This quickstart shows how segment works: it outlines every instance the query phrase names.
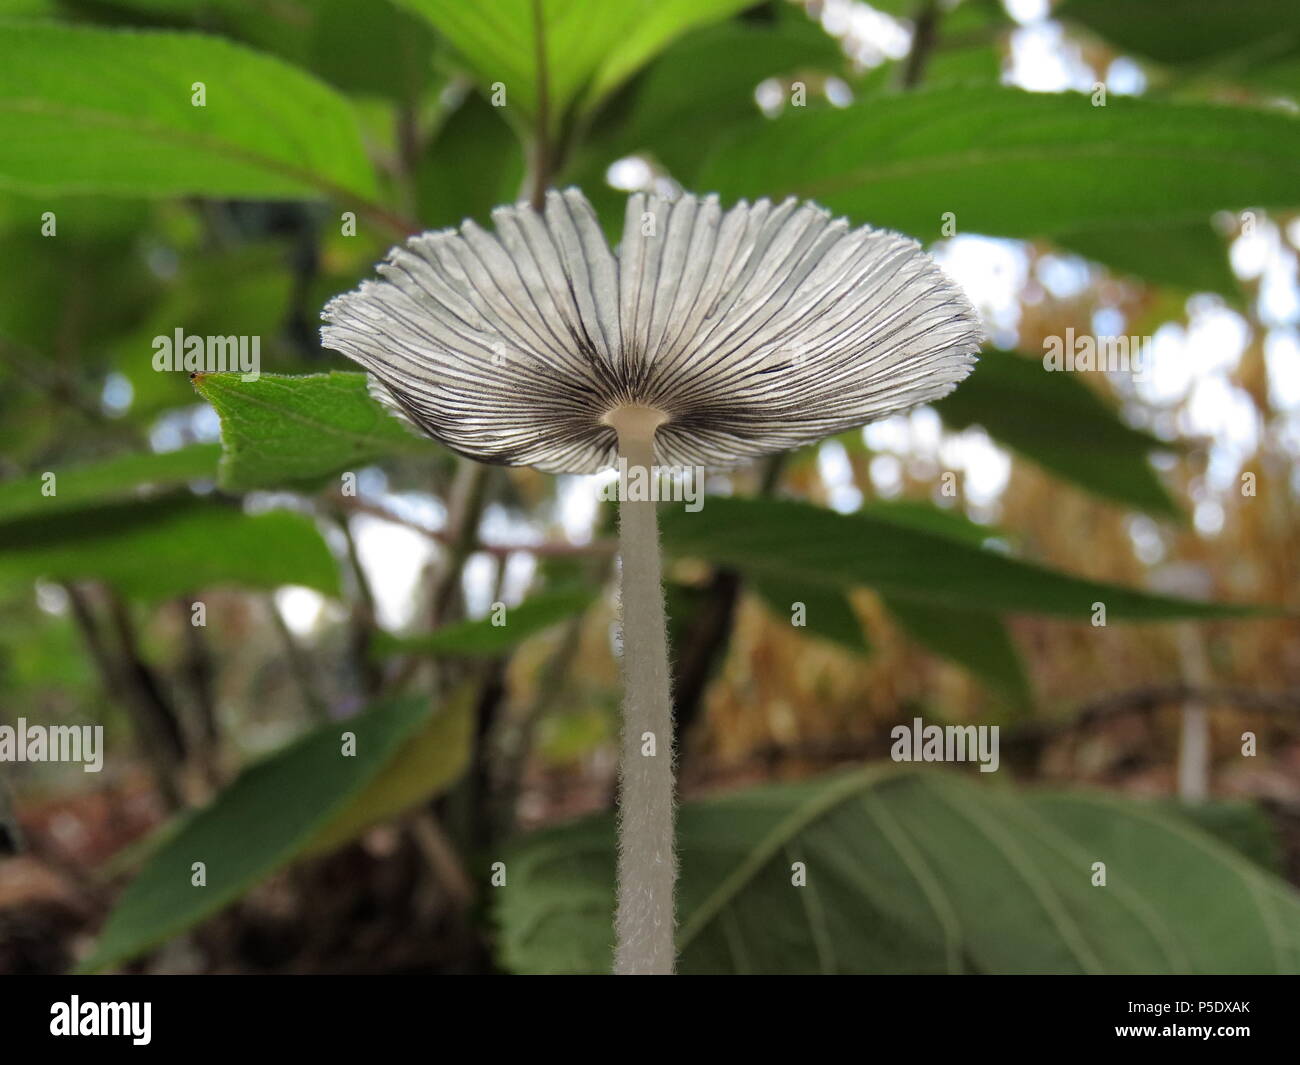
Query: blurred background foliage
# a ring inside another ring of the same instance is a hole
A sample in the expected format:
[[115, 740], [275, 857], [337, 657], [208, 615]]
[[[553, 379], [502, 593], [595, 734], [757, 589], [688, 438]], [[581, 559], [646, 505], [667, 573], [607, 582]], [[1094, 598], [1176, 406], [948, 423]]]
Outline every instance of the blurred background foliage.
[[[9, 0], [0, 29], [0, 462], [0, 720], [105, 727], [106, 767], [0, 762], [0, 971], [591, 971], [608, 967], [617, 683], [611, 515], [590, 480], [475, 467], [410, 434], [368, 398], [363, 377], [317, 342], [318, 311], [407, 233], [477, 219], [548, 184], [581, 185], [616, 241], [628, 190], [810, 197], [858, 222], [900, 228], [928, 245], [983, 313], [992, 340], [974, 376], [943, 403], [710, 482], [702, 513], [663, 508], [682, 782], [682, 970], [718, 972], [1300, 971], [1300, 632], [1297, 607], [1300, 422], [1300, 8], [1278, 0], [814, 0], [491, 0]], [[999, 775], [890, 764], [890, 728], [914, 719], [1002, 726]], [[258, 338], [263, 377], [156, 371], [154, 338], [185, 335]], [[1044, 343], [1068, 332], [1144, 339], [1148, 374], [1043, 372]]]

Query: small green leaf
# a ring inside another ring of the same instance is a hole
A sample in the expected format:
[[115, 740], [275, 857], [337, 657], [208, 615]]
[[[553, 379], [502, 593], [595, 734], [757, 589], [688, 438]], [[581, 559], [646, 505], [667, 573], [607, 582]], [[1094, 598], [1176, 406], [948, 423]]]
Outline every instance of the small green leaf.
[[[220, 448], [217, 444], [196, 444], [170, 452], [125, 454], [95, 462], [64, 469], [34, 474], [0, 484], [0, 523], [36, 515], [48, 516], [68, 510], [81, 509], [142, 496], [159, 489], [171, 489], [195, 480], [215, 481]], [[52, 494], [46, 494], [47, 486], [52, 489]]]
[[1172, 446], [1125, 424], [1097, 394], [1070, 372], [1048, 372], [1040, 361], [993, 349], [983, 351], [975, 371], [960, 387], [934, 405], [946, 424], [957, 430], [980, 424], [995, 438], [1048, 470], [1104, 498], [1164, 517], [1182, 518], [1178, 508], [1147, 459], [1148, 452]]
[[220, 469], [221, 486], [233, 491], [313, 482], [343, 470], [354, 469], [396, 452], [418, 452], [432, 449], [429, 440], [416, 435], [367, 393], [365, 373], [332, 372], [305, 376], [264, 375], [250, 382], [233, 373], [203, 374], [193, 377], [194, 386], [214, 407], [221, 419], [223, 452]]
[[1108, 620], [1170, 620], [1178, 618], [1240, 617], [1265, 613], [1265, 608], [1171, 598], [1077, 577], [904, 524], [863, 514], [844, 515], [802, 502], [719, 497], [711, 499], [699, 515], [668, 507], [661, 514], [664, 544], [673, 554], [700, 558], [751, 573], [819, 583], [839, 589], [861, 584], [914, 601], [1000, 613], [1044, 613], [1086, 622], [1092, 618], [1094, 602], [1105, 603]]
[[249, 516], [234, 506], [184, 496], [135, 503], [119, 503], [49, 515], [37, 514], [0, 524], [0, 576], [13, 579], [102, 580], [135, 597], [156, 600], [225, 584], [270, 590], [285, 585], [302, 585], [334, 597], [340, 592], [336, 562], [310, 517], [282, 510]]
[[[184, 821], [163, 842], [119, 899], [84, 970], [98, 970], [115, 965], [161, 943], [224, 908], [260, 880], [299, 857], [339, 844], [376, 819], [409, 805], [408, 770], [417, 762], [428, 772], [423, 789], [425, 795], [447, 786], [461, 773], [468, 748], [468, 714], [452, 705], [430, 718], [427, 699], [408, 699], [382, 704], [360, 716], [320, 726], [296, 742], [247, 769], [209, 805]], [[206, 886], [193, 886], [195, 861], [205, 865]], [[344, 755], [344, 733], [355, 735], [354, 755]], [[382, 779], [391, 770], [404, 782], [393, 790]]]
[[924, 240], [938, 238], [950, 212], [959, 232], [1014, 237], [1048, 236], [1098, 227], [1144, 227], [1202, 220], [1217, 210], [1250, 207], [1291, 207], [1300, 204], [1300, 119], [1277, 112], [1111, 96], [1105, 107], [1093, 107], [1088, 95], [1032, 93], [1003, 87], [965, 86], [870, 98], [844, 109], [792, 109], [780, 118], [746, 123], [715, 149], [697, 183], [728, 198], [793, 195], [812, 199], [861, 221], [902, 230]]
[[[590, 109], [674, 39], [690, 28], [717, 22], [750, 5], [750, 0], [605, 0], [596, 5], [584, 0], [538, 0], [543, 11], [550, 123], [557, 128], [565, 112], [576, 103]], [[472, 4], [457, 0], [397, 0], [400, 4], [425, 17], [457, 49], [484, 88], [491, 92], [496, 85], [504, 88], [506, 105], [526, 117], [536, 115], [539, 99], [533, 0], [494, 0], [489, 4]]]
[[[0, 186], [32, 192], [92, 192], [141, 196], [200, 195], [269, 198], [375, 196], [375, 178], [361, 143], [358, 126], [346, 102], [326, 86], [289, 65], [217, 37], [167, 32], [124, 32], [53, 23], [0, 21], [0, 45], [6, 60], [0, 67]], [[196, 105], [197, 83], [202, 83], [203, 105]]]
[[590, 588], [567, 588], [538, 593], [517, 606], [503, 610], [504, 624], [493, 624], [493, 616], [444, 626], [430, 633], [401, 638], [383, 635], [377, 640], [375, 648], [378, 654], [412, 653], [478, 657], [493, 657], [504, 653], [524, 640], [584, 610], [596, 595]]

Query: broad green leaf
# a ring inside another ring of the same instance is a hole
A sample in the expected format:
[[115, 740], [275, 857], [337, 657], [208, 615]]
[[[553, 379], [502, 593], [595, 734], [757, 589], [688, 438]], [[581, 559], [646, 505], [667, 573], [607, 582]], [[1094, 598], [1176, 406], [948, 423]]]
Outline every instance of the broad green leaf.
[[102, 580], [137, 598], [160, 599], [218, 585], [271, 589], [286, 585], [302, 585], [332, 596], [339, 592], [337, 565], [311, 518], [284, 510], [251, 515], [224, 503], [181, 497], [139, 502], [109, 504], [86, 510], [70, 510], [46, 516], [39, 513], [0, 524], [0, 577], [12, 579]]
[[996, 527], [980, 524], [972, 520], [955, 507], [945, 508], [924, 501], [912, 499], [895, 499], [891, 500], [873, 499], [864, 503], [858, 510], [859, 514], [933, 533], [951, 539], [956, 539], [977, 547], [986, 546], [990, 541], [1005, 537], [1004, 532]]
[[[1139, 802], [1076, 796], [1025, 797], [948, 773], [920, 772], [889, 765], [795, 784], [763, 787], [682, 805], [679, 815], [679, 971], [685, 974], [886, 973], [1295, 973], [1300, 970], [1300, 903], [1294, 890], [1188, 824]], [[613, 824], [606, 816], [533, 833], [507, 859], [511, 879], [496, 897], [504, 961], [514, 972], [608, 972], [613, 904]], [[1107, 888], [1092, 887], [1092, 862], [1107, 862]], [[803, 862], [806, 884], [794, 887], [792, 866]]]
[[791, 625], [795, 603], [803, 605], [805, 630], [793, 629], [796, 633], [805, 632], [857, 653], [865, 653], [868, 647], [860, 621], [852, 605], [843, 592], [814, 583], [785, 580], [778, 577], [764, 575], [752, 581], [753, 587], [777, 618]]
[[429, 441], [416, 435], [368, 394], [365, 373], [332, 372], [305, 376], [263, 375], [254, 381], [244, 381], [238, 373], [201, 374], [192, 379], [195, 387], [214, 407], [221, 419], [223, 455], [220, 466], [221, 485], [231, 490], [300, 484], [317, 480], [343, 470], [354, 469], [395, 452], [430, 451]]
[[[543, 11], [549, 109], [554, 126], [574, 103], [589, 108], [621, 84], [675, 38], [690, 28], [717, 22], [750, 5], [750, 0], [603, 0], [597, 5], [584, 0], [537, 0]], [[399, 0], [400, 4], [425, 17], [458, 50], [483, 87], [504, 86], [507, 106], [529, 117], [537, 113], [539, 99], [533, 0], [495, 0], [491, 3], [473, 4], [457, 0]]]
[[791, 109], [777, 120], [760, 120], [739, 128], [706, 162], [698, 187], [719, 192], [726, 198], [793, 195], [810, 198], [861, 221], [902, 230], [924, 240], [939, 237], [945, 213], [954, 213], [958, 231], [1014, 237], [1047, 236], [1097, 227], [1143, 227], [1200, 220], [1219, 209], [1300, 205], [1300, 119], [1275, 112], [1111, 97], [1104, 107], [1092, 107], [1089, 95], [1041, 94], [1000, 87], [961, 87], [871, 98], [844, 109]]
[[[104, 969], [140, 954], [224, 908], [260, 880], [299, 857], [342, 842], [375, 818], [396, 812], [398, 793], [380, 782], [385, 774], [394, 771], [407, 787], [407, 771], [418, 761], [428, 772], [423, 791], [428, 794], [449, 785], [463, 768], [468, 742], [467, 714], [451, 706], [430, 716], [427, 699], [409, 699], [382, 704], [360, 716], [320, 726], [296, 742], [247, 769], [209, 805], [181, 823], [163, 842], [119, 899], [104, 928], [94, 954], [82, 967], [87, 970]], [[192, 887], [194, 862], [205, 863], [206, 887]], [[344, 733], [355, 734], [355, 754], [344, 755]]]
[[838, 43], [808, 18], [797, 12], [772, 24], [733, 22], [706, 28], [679, 41], [658, 58], [637, 82], [629, 113], [608, 142], [600, 145], [609, 159], [645, 150], [682, 180], [691, 180], [712, 143], [734, 124], [759, 115], [754, 89], [766, 78], [809, 70], [836, 72], [845, 62]]
[[539, 592], [519, 605], [503, 611], [504, 624], [494, 624], [492, 614], [482, 619], [446, 625], [430, 633], [401, 638], [382, 635], [376, 644], [376, 651], [381, 654], [410, 653], [487, 657], [503, 654], [522, 641], [584, 610], [596, 595], [591, 588], [569, 588]]
[[1230, 3], [1213, 0], [1067, 0], [1056, 11], [1054, 16], [1087, 27], [1123, 50], [1170, 65], [1202, 64], [1238, 53], [1263, 61], [1300, 50], [1300, 6], [1275, 0], [1234, 0]]
[[863, 514], [844, 515], [802, 502], [713, 497], [697, 515], [676, 507], [662, 510], [661, 518], [665, 548], [675, 554], [731, 566], [749, 574], [821, 583], [838, 589], [863, 584], [885, 594], [937, 605], [1003, 613], [1044, 613], [1086, 622], [1092, 619], [1094, 602], [1105, 603], [1108, 621], [1248, 616], [1265, 612], [1263, 608], [1171, 598], [1077, 577], [904, 524]]
[[[1171, 815], [1158, 805], [1134, 802], [1102, 793], [1048, 794], [1030, 799], [1034, 812], [1092, 850], [1092, 860], [1106, 861], [1108, 888], [1131, 881], [1152, 887], [1151, 899], [1160, 898], [1159, 917], [1169, 928], [1195, 930], [1181, 938], [1189, 972], [1300, 972], [1300, 907], [1293, 887], [1268, 874], [1236, 849], [1193, 825], [1186, 811]], [[1232, 904], [1244, 896], [1252, 901], [1247, 908]], [[1214, 819], [1211, 806], [1198, 817]]]
[[921, 644], [938, 654], [955, 662], [1011, 697], [1018, 706], [1026, 706], [1032, 698], [1028, 677], [1006, 624], [995, 613], [911, 601], [898, 596], [886, 596], [885, 604], [904, 630]]
[[524, 174], [524, 160], [518, 139], [501, 114], [480, 96], [470, 93], [447, 118], [418, 165], [416, 180], [421, 221], [430, 229], [458, 226], [468, 217], [484, 225], [491, 224], [490, 213], [495, 206], [516, 201]]
[[[0, 67], [0, 186], [31, 192], [92, 192], [140, 196], [201, 195], [268, 198], [375, 196], [375, 178], [360, 141], [357, 124], [345, 101], [327, 87], [289, 65], [216, 37], [170, 32], [123, 32], [51, 23], [0, 21], [0, 45], [6, 60]], [[207, 93], [204, 107], [191, 102], [198, 81]]]
[[[417, 101], [425, 87], [432, 81], [434, 40], [427, 23], [389, 0], [372, 0], [362, 5], [353, 0], [311, 0], [315, 15], [309, 39], [308, 58], [312, 70], [333, 84], [354, 93], [378, 94], [400, 101]], [[285, 26], [271, 40], [280, 40], [298, 35]], [[240, 3], [240, 11], [247, 11], [249, 5]]]
[[0, 484], [0, 523], [20, 518], [51, 515], [68, 510], [82, 509], [145, 495], [157, 489], [171, 489], [195, 480], [215, 480], [220, 447], [214, 444], [198, 444], [163, 453], [131, 453], [69, 468], [50, 471], [52, 481], [42, 472]]
[[1207, 221], [1149, 229], [1134, 227], [1103, 228], [1056, 235], [1055, 241], [1067, 250], [1104, 265], [1116, 273], [1190, 292], [1214, 292], [1239, 305], [1242, 299], [1241, 286], [1229, 267], [1226, 244]]
[[1039, 359], [1028, 358], [990, 348], [982, 352], [976, 370], [960, 387], [933, 406], [953, 430], [980, 424], [992, 437], [1054, 473], [1108, 500], [1165, 517], [1180, 518], [1181, 513], [1146, 457], [1152, 449], [1168, 449], [1170, 445], [1125, 424], [1097, 394], [1070, 372], [1048, 372]]

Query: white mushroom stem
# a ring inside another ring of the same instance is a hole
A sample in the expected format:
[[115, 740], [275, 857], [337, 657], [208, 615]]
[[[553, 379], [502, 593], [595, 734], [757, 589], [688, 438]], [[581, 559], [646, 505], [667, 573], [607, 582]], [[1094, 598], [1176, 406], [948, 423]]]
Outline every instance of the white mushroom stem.
[[[623, 699], [619, 805], [615, 974], [673, 974], [675, 957], [674, 750], [672, 712], [661, 563], [655, 503], [650, 499], [628, 499], [626, 491], [620, 493], [619, 522], [620, 529]], [[662, 412], [647, 407], [623, 406], [609, 413], [604, 420], [618, 432], [618, 450], [628, 469], [623, 488], [642, 475], [649, 486], [654, 464], [654, 432], [667, 419]]]

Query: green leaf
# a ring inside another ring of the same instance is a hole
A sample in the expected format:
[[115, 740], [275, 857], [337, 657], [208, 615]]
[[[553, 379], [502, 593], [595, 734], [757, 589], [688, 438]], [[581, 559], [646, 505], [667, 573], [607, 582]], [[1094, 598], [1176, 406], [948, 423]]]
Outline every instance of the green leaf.
[[[1294, 891], [1197, 829], [1138, 802], [1079, 796], [1026, 798], [951, 775], [887, 766], [790, 785], [767, 786], [681, 806], [680, 815], [679, 971], [686, 973], [1294, 973], [1300, 970], [1300, 903]], [[507, 859], [511, 878], [496, 896], [504, 963], [517, 972], [605, 972], [609, 969], [614, 865], [612, 820], [606, 815], [532, 834]], [[1091, 886], [1093, 861], [1107, 865], [1106, 888]], [[803, 862], [807, 884], [794, 887], [792, 865]]]
[[452, 693], [443, 707], [403, 741], [397, 752], [385, 767], [335, 815], [315, 832], [297, 857], [310, 857], [333, 850], [361, 834], [366, 828], [397, 816], [443, 790], [463, 775], [470, 757], [478, 689], [472, 684], [466, 684]]
[[[327, 87], [285, 63], [215, 37], [169, 32], [121, 32], [49, 23], [0, 21], [0, 47], [7, 58], [0, 68], [0, 186], [31, 192], [94, 192], [139, 196], [200, 195], [269, 198], [332, 196], [372, 198], [376, 190], [374, 174], [362, 148], [357, 123], [346, 102]], [[196, 81], [205, 85], [206, 106], [191, 103]]]
[[1086, 27], [1127, 52], [1171, 65], [1203, 64], [1238, 52], [1262, 58], [1294, 53], [1300, 43], [1300, 9], [1296, 5], [1267, 0], [1234, 0], [1230, 3], [1201, 0], [1068, 0], [1055, 11], [1055, 16]]
[[[52, 471], [52, 482], [44, 471], [0, 484], [0, 523], [36, 515], [47, 516], [73, 509], [82, 510], [108, 502], [125, 500], [147, 494], [150, 490], [171, 489], [195, 480], [215, 480], [220, 447], [214, 444], [197, 444], [169, 452], [125, 454], [75, 467]], [[53, 486], [53, 495], [47, 495], [48, 486]]]
[[1026, 707], [1032, 700], [1031, 688], [1021, 660], [1005, 622], [994, 613], [911, 601], [898, 596], [886, 596], [885, 604], [904, 630], [921, 644], [938, 654], [955, 662], [1011, 697], [1019, 707]]
[[[427, 795], [450, 784], [462, 770], [468, 750], [468, 715], [452, 706], [430, 718], [427, 699], [408, 699], [382, 704], [360, 716], [320, 726], [296, 742], [246, 770], [208, 806], [187, 819], [163, 843], [119, 899], [104, 928], [94, 953], [82, 969], [103, 969], [140, 954], [224, 908], [260, 880], [299, 857], [345, 841], [377, 816], [387, 816], [400, 806], [382, 778], [393, 771], [405, 782], [411, 765], [419, 763], [427, 773], [421, 790]], [[194, 861], [206, 866], [206, 887], [192, 887]], [[355, 755], [343, 755], [343, 733], [355, 734]], [[403, 807], [413, 791], [402, 793]]]
[[[576, 103], [589, 108], [621, 84], [675, 38], [690, 28], [717, 22], [750, 5], [751, 0], [605, 0], [597, 5], [584, 0], [537, 0], [543, 7], [548, 81], [548, 100], [552, 125], [557, 128], [564, 113]], [[527, 117], [535, 116], [538, 106], [538, 82], [532, 0], [494, 0], [489, 4], [468, 4], [460, 0], [399, 0], [400, 4], [427, 18], [459, 52], [484, 88], [500, 83], [506, 90], [506, 105]]]
[[1170, 816], [1157, 804], [1134, 802], [1101, 793], [1049, 794], [1031, 799], [1033, 811], [1092, 850], [1091, 860], [1106, 861], [1108, 886], [1121, 884], [1152, 888], [1149, 900], [1159, 899], [1159, 917], [1170, 930], [1186, 930], [1180, 938], [1188, 972], [1300, 972], [1300, 907], [1293, 887], [1270, 875], [1235, 849], [1190, 823], [1187, 811]]
[[802, 502], [714, 497], [698, 515], [670, 507], [661, 514], [664, 544], [670, 552], [736, 568], [747, 574], [813, 582], [839, 588], [865, 584], [885, 594], [937, 605], [1003, 613], [1042, 613], [1090, 622], [1095, 601], [1105, 603], [1108, 620], [1146, 620], [1247, 616], [1266, 612], [1264, 608], [1170, 598], [1081, 578], [894, 521], [863, 514], [841, 514]]
[[1132, 226], [1096, 229], [1060, 234], [1054, 240], [1064, 248], [1111, 268], [1113, 272], [1191, 292], [1215, 292], [1236, 305], [1242, 301], [1241, 287], [1229, 265], [1225, 243], [1207, 221], [1145, 229]]
[[1144, 227], [1201, 220], [1218, 209], [1296, 206], [1300, 201], [1300, 119], [1274, 112], [1111, 97], [1105, 107], [1093, 107], [1087, 95], [1032, 93], [1001, 87], [959, 87], [872, 98], [844, 109], [791, 109], [783, 117], [746, 124], [713, 153], [698, 183], [728, 198], [789, 195], [811, 198], [838, 212], [927, 239], [939, 237], [945, 213], [954, 213], [958, 231], [1014, 237], [1046, 236], [1097, 227]]
[[[373, 0], [363, 5], [351, 0], [312, 0], [316, 10], [309, 43], [311, 69], [332, 83], [351, 92], [381, 95], [399, 101], [415, 101], [432, 79], [434, 39], [426, 22], [387, 0]], [[295, 36], [292, 30], [283, 26], [277, 35], [279, 39]]]
[[432, 449], [429, 440], [416, 435], [368, 394], [365, 373], [332, 372], [305, 376], [263, 375], [251, 382], [234, 373], [201, 374], [192, 378], [196, 390], [214, 406], [221, 419], [223, 454], [220, 466], [221, 485], [231, 491], [310, 483], [343, 470], [354, 469], [396, 452], [416, 453]]
[[983, 350], [975, 371], [960, 387], [933, 406], [949, 427], [960, 430], [979, 424], [994, 438], [1048, 470], [1108, 500], [1165, 517], [1181, 518], [1181, 513], [1146, 457], [1152, 449], [1169, 449], [1171, 445], [1123, 423], [1110, 406], [1072, 372], [1047, 372], [1041, 361], [994, 349]]
[[477, 94], [469, 94], [448, 117], [418, 166], [416, 180], [421, 221], [430, 229], [459, 226], [467, 217], [487, 226], [492, 208], [516, 200], [524, 174], [524, 162], [518, 139], [499, 111]]
[[692, 178], [713, 142], [733, 125], [760, 114], [753, 94], [759, 83], [769, 77], [808, 69], [834, 71], [843, 66], [844, 58], [837, 42], [800, 12], [771, 24], [730, 22], [702, 30], [679, 41], [655, 61], [637, 83], [630, 113], [608, 143], [601, 146], [608, 160], [645, 149], [674, 174], [685, 180]]
[[964, 542], [977, 547], [986, 546], [990, 541], [1005, 537], [1001, 529], [976, 523], [955, 507], [943, 508], [927, 502], [913, 499], [899, 499], [889, 500], [873, 499], [866, 502], [858, 509], [859, 514], [906, 526]]
[[504, 624], [494, 626], [491, 615], [482, 619], [446, 625], [430, 633], [400, 638], [381, 634], [375, 645], [376, 652], [382, 654], [409, 653], [488, 657], [501, 655], [526, 639], [584, 610], [596, 595], [593, 589], [576, 587], [539, 592], [519, 605], [504, 611]]
[[305, 515], [280, 510], [250, 516], [230, 505], [183, 497], [106, 505], [83, 511], [70, 510], [50, 515], [37, 514], [0, 524], [0, 577], [14, 579], [103, 580], [138, 598], [160, 599], [225, 584], [271, 589], [286, 585], [302, 585], [335, 597], [340, 592], [336, 564], [313, 521]]
[[859, 619], [852, 605], [842, 592], [817, 584], [784, 580], [778, 577], [764, 575], [752, 581], [754, 589], [781, 621], [791, 623], [793, 604], [802, 603], [805, 609], [806, 632], [859, 654], [867, 652], [868, 647]]

